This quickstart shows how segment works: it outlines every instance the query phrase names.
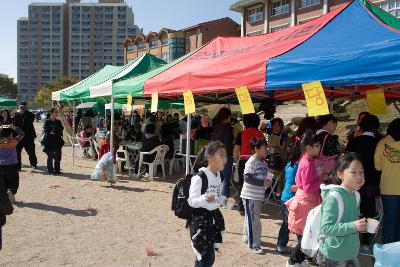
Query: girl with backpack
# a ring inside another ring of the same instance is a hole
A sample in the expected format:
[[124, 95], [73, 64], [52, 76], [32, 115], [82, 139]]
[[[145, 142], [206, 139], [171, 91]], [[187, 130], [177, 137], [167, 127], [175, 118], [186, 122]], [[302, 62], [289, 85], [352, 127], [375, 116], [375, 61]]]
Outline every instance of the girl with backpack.
[[300, 144], [303, 154], [300, 160], [295, 179], [297, 190], [295, 196], [285, 203], [289, 211], [288, 218], [288, 227], [291, 232], [297, 234], [298, 243], [294, 249], [292, 249], [291, 254], [286, 266], [299, 266], [305, 259], [305, 255], [301, 250], [301, 241], [305, 224], [309, 211], [321, 203], [320, 188], [322, 181], [317, 171], [314, 160], [319, 154], [321, 145], [318, 137], [309, 130], [307, 130], [303, 136]]
[[[195, 263], [195, 267], [207, 267], [212, 266], [215, 260], [215, 250], [221, 247], [222, 239], [221, 233], [225, 228], [223, 215], [218, 208], [225, 204], [227, 199], [222, 193], [222, 188], [221, 173], [224, 169], [227, 162], [227, 153], [226, 146], [219, 141], [209, 143], [205, 149], [205, 155], [207, 166], [199, 169], [199, 174], [192, 177], [189, 192], [188, 203], [193, 209], [192, 215], [188, 222], [190, 233], [192, 247], [196, 257]], [[203, 182], [203, 172], [207, 177], [207, 189], [202, 190]]]
[[284, 187], [281, 198], [282, 204], [282, 210], [283, 220], [279, 232], [277, 244], [276, 251], [283, 254], [287, 254], [288, 250], [287, 245], [289, 240], [288, 217], [288, 210], [285, 204], [285, 202], [289, 201], [295, 194], [295, 178], [299, 164], [299, 161], [301, 157], [300, 138], [298, 138], [293, 145], [293, 146], [289, 153], [289, 159], [285, 168], [285, 182]]
[[[356, 153], [347, 153], [339, 157], [331, 174], [331, 182], [339, 186], [330, 187], [322, 191], [323, 202], [321, 208], [321, 212], [320, 233], [323, 237], [317, 256], [317, 261], [320, 267], [347, 266], [360, 266], [357, 258], [360, 247], [359, 233], [367, 230], [367, 220], [364, 218], [359, 219], [360, 214], [358, 190], [364, 185], [364, 171], [361, 159]], [[340, 204], [337, 198], [333, 196], [332, 191], [336, 191], [342, 200]]]

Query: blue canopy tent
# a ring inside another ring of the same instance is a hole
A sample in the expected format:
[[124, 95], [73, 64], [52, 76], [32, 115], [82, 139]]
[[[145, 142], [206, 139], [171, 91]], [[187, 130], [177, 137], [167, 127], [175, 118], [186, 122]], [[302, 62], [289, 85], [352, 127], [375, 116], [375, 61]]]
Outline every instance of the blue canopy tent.
[[303, 98], [302, 91], [292, 89], [301, 89], [301, 84], [312, 81], [320, 80], [326, 91], [333, 97], [345, 97], [363, 95], [368, 89], [383, 88], [387, 98], [400, 98], [400, 20], [374, 6], [368, 2], [363, 2], [355, 0], [334, 17], [321, 29], [302, 43], [290, 50], [278, 56], [271, 58], [267, 61], [266, 76], [266, 89], [271, 95], [276, 94], [277, 99], [294, 99]]

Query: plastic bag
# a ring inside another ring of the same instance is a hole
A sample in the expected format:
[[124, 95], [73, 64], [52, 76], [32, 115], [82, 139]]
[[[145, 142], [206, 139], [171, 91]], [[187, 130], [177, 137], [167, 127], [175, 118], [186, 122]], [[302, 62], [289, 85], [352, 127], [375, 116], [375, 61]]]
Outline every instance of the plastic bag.
[[112, 170], [113, 166], [112, 158], [112, 154], [109, 152], [105, 154], [104, 154], [100, 160], [98, 162], [91, 176], [91, 180], [101, 180], [102, 175], [104, 171], [108, 170]]
[[395, 243], [384, 244], [386, 245], [376, 244], [374, 245], [373, 252], [375, 259], [375, 267], [400, 267], [400, 263], [399, 259], [400, 253], [400, 242], [393, 242]]

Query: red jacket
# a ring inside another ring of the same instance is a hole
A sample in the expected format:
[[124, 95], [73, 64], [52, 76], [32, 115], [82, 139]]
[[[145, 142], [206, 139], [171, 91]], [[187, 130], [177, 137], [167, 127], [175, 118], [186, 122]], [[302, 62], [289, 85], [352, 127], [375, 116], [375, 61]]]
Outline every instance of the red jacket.
[[263, 132], [258, 129], [254, 128], [248, 128], [241, 133], [241, 137], [240, 154], [240, 160], [247, 160], [254, 154], [251, 149], [249, 144], [252, 138], [256, 137], [259, 138], [263, 138], [265, 139]]

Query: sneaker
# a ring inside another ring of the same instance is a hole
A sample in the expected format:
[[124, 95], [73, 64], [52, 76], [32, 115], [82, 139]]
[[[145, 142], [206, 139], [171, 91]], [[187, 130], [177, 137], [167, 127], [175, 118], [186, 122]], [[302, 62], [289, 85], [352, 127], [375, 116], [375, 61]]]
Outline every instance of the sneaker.
[[37, 166], [31, 166], [32, 169], [36, 170], [37, 168]]
[[289, 251], [288, 247], [284, 246], [286, 247], [281, 246], [278, 246], [277, 245], [276, 250], [278, 253], [287, 255], [289, 252]]
[[262, 249], [259, 247], [254, 247], [253, 249], [252, 247], [252, 252], [256, 254], [262, 254], [264, 252], [263, 249]]
[[115, 184], [116, 183], [115, 179], [108, 179], [107, 182], [111, 185]]
[[55, 175], [59, 175], [63, 173], [60, 171], [55, 171], [54, 173]]
[[9, 199], [12, 204], [16, 204], [15, 196], [14, 195], [11, 191], [12, 190], [7, 190], [7, 194]]

